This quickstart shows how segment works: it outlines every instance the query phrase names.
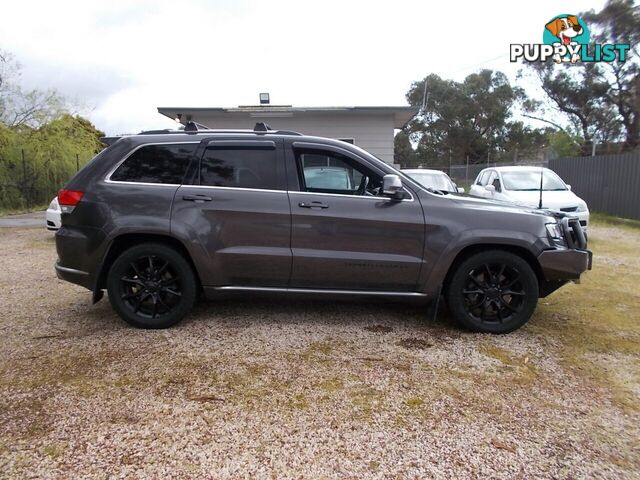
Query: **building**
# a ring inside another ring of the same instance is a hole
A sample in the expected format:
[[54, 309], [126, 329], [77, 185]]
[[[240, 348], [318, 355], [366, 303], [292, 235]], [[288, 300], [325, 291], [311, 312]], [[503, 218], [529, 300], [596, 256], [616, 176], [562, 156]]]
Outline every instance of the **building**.
[[407, 106], [391, 107], [293, 107], [289, 105], [273, 105], [263, 102], [263, 94], [261, 94], [261, 104], [253, 106], [239, 106], [235, 108], [217, 108], [159, 107], [158, 112], [183, 124], [193, 121], [211, 128], [232, 129], [253, 129], [256, 122], [263, 122], [277, 130], [293, 130], [305, 134], [333, 138], [356, 144], [388, 163], [393, 164], [394, 142], [394, 130], [403, 128], [417, 113], [417, 108]]

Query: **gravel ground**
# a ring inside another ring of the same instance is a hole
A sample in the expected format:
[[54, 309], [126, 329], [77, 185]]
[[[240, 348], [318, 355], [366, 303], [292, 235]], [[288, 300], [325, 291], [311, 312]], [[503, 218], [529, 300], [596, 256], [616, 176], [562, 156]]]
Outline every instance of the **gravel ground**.
[[[0, 274], [0, 476], [4, 478], [492, 478], [637, 478], [640, 471], [640, 345], [639, 232], [615, 227], [591, 227], [597, 266], [580, 285], [570, 285], [541, 302], [533, 319], [525, 328], [506, 336], [468, 334], [451, 325], [444, 311], [435, 322], [427, 317], [424, 306], [396, 303], [351, 303], [290, 300], [240, 299], [200, 304], [188, 320], [167, 331], [132, 330], [117, 318], [106, 300], [91, 307], [89, 292], [56, 279], [52, 268], [55, 257], [53, 236], [42, 229], [1, 229], [2, 266]], [[629, 282], [612, 288], [621, 275]]]

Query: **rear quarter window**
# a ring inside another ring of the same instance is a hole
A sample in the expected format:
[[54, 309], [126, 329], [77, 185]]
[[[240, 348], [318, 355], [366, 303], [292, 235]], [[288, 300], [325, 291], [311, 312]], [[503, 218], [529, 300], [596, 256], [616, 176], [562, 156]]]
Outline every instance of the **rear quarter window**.
[[181, 184], [191, 158], [197, 147], [197, 143], [189, 144], [146, 145], [133, 152], [113, 173], [110, 178], [111, 181], [117, 181], [141, 183], [176, 184]]

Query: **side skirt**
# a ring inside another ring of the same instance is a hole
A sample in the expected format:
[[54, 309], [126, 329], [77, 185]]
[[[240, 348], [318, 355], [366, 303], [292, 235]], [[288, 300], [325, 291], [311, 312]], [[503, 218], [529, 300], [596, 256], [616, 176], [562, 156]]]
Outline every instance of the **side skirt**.
[[241, 293], [278, 294], [291, 294], [315, 296], [319, 295], [334, 296], [348, 296], [357, 297], [361, 296], [370, 297], [387, 297], [401, 299], [425, 299], [429, 298], [428, 294], [417, 292], [375, 291], [365, 290], [316, 289], [298, 288], [270, 287], [255, 287], [233, 286], [221, 286], [219, 287], [204, 287], [204, 292], [207, 298], [216, 298], [227, 293]]

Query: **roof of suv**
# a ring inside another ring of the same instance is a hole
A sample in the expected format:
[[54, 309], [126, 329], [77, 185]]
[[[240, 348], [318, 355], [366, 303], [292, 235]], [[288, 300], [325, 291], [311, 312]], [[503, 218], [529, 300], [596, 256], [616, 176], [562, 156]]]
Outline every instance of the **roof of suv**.
[[[211, 135], [222, 134], [228, 135], [233, 134], [260, 136], [270, 135], [285, 136], [303, 136], [303, 134], [298, 132], [286, 130], [272, 130], [269, 126], [262, 122], [257, 122], [253, 130], [245, 129], [211, 129], [203, 125], [193, 122], [188, 122], [184, 129], [178, 130], [167, 129], [143, 131], [138, 134], [108, 137], [101, 138], [102, 142], [110, 146], [122, 138], [155, 137], [172, 136], [179, 136], [180, 141], [185, 136]], [[155, 138], [153, 140], [160, 140]]]

